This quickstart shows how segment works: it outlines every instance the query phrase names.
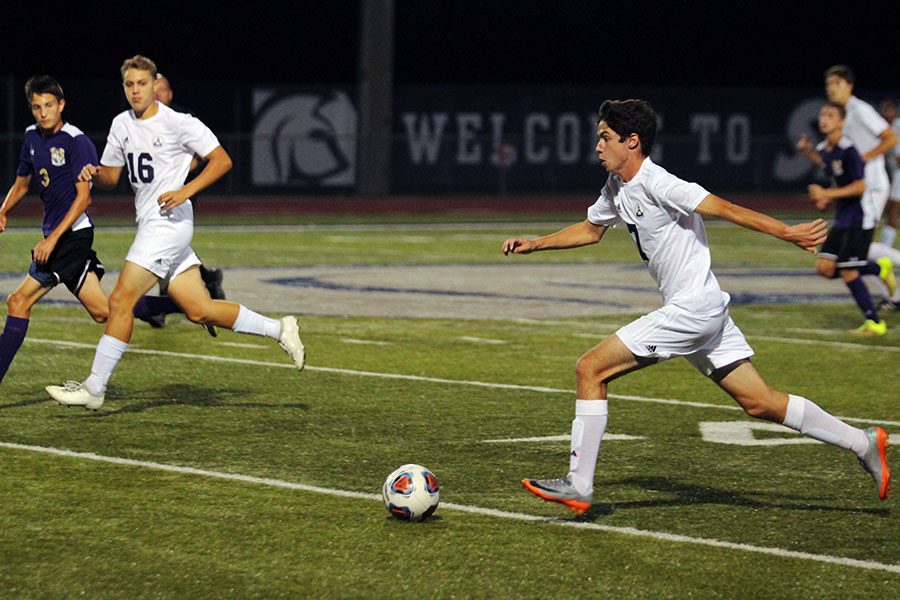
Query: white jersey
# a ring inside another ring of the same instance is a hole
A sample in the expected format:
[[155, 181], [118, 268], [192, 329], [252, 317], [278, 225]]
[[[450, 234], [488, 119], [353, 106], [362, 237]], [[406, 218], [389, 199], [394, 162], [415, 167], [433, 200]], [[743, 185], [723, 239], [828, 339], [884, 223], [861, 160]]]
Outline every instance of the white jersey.
[[706, 235], [701, 216], [693, 211], [709, 193], [700, 185], [682, 180], [671, 174], [648, 158], [644, 159], [635, 177], [627, 183], [614, 174], [610, 175], [597, 201], [588, 209], [587, 218], [592, 224], [611, 226], [624, 222], [631, 233], [641, 257], [647, 264], [651, 275], [658, 285], [664, 304], [676, 306], [699, 315], [721, 314], [731, 298], [722, 292], [711, 268], [711, 259]]
[[[862, 156], [880, 144], [881, 140], [879, 136], [882, 132], [889, 128], [887, 121], [869, 104], [852, 95], [846, 106], [846, 117], [843, 130], [843, 135], [849, 138]], [[884, 153], [866, 162], [865, 171], [865, 178], [867, 190], [886, 190], [889, 185], [885, 168]]]
[[[900, 143], [899, 143], [885, 153], [887, 169], [890, 174], [896, 176], [900, 167], [897, 162], [900, 157]], [[900, 116], [894, 119], [891, 127], [895, 134], [900, 138]]]
[[177, 112], [157, 101], [158, 111], [153, 117], [143, 120], [137, 118], [131, 109], [114, 117], [101, 160], [102, 165], [114, 167], [126, 167], [128, 177], [135, 194], [136, 220], [139, 226], [151, 220], [193, 220], [192, 204], [189, 200], [168, 213], [161, 212], [158, 202], [159, 197], [166, 192], [177, 191], [183, 187], [189, 171], [191, 160], [194, 154], [205, 157], [221, 144], [211, 130], [198, 119], [188, 114]]

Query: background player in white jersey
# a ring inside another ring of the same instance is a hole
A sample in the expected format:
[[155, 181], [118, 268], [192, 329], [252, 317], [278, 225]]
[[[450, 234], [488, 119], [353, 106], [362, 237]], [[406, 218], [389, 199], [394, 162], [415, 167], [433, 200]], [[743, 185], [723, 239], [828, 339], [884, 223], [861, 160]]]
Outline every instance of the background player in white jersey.
[[[886, 214], [886, 225], [882, 233], [882, 243], [892, 247], [895, 241], [897, 224], [900, 214], [900, 142], [885, 154], [886, 167], [890, 177], [891, 184]], [[886, 122], [890, 124], [892, 131], [900, 139], [900, 116], [898, 116], [898, 105], [896, 100], [889, 98], [879, 103], [879, 112]]]
[[753, 352], [728, 313], [729, 296], [722, 292], [710, 267], [711, 258], [701, 215], [715, 217], [785, 240], [813, 253], [826, 236], [826, 224], [822, 220], [790, 226], [770, 217], [733, 204], [707, 192], [703, 187], [674, 177], [649, 158], [655, 139], [657, 118], [651, 107], [642, 100], [604, 101], [598, 116], [598, 157], [610, 175], [597, 201], [588, 210], [586, 220], [537, 239], [515, 237], [502, 242], [503, 254], [523, 254], [541, 250], [574, 248], [600, 242], [608, 228], [624, 222], [662, 295], [663, 307], [625, 326], [583, 355], [576, 364], [577, 396], [572, 432], [569, 473], [560, 479], [522, 481], [525, 489], [544, 500], [561, 503], [581, 514], [590, 507], [597, 458], [608, 415], [607, 389], [610, 382], [627, 373], [681, 355], [728, 393], [750, 416], [781, 423], [810, 437], [853, 451], [875, 480], [880, 499], [888, 497], [890, 474], [886, 460], [887, 434], [880, 426], [863, 431], [843, 423], [806, 398], [774, 390], [766, 383], [750, 361]]
[[[168, 294], [193, 322], [221, 326], [237, 332], [267, 336], [278, 341], [300, 370], [304, 367], [305, 355], [296, 318], [290, 315], [278, 321], [256, 313], [237, 303], [211, 299], [200, 277], [198, 266], [200, 262], [190, 246], [193, 232], [193, 215], [190, 197], [212, 184], [231, 168], [231, 159], [210, 130], [195, 117], [173, 111], [155, 100], [157, 68], [151, 59], [138, 55], [126, 60], [121, 68], [124, 92], [132, 109], [119, 114], [113, 121], [100, 164], [84, 166], [81, 178], [107, 188], [117, 185], [124, 167], [134, 191], [138, 231], [116, 285], [109, 298], [109, 317], [105, 334], [99, 342], [89, 377], [83, 382], [69, 382], [62, 386], [47, 386], [46, 391], [61, 404], [82, 406], [95, 410], [102, 405], [107, 384], [113, 370], [127, 348], [133, 329], [132, 309], [140, 296], [161, 281], [168, 281]], [[208, 162], [197, 177], [185, 184], [191, 159], [196, 153]]]
[[[855, 75], [847, 65], [834, 65], [825, 71], [825, 84], [826, 94], [829, 100], [844, 106], [847, 115], [844, 126], [844, 135], [849, 138], [865, 162], [865, 174], [866, 190], [862, 199], [863, 205], [867, 206], [866, 212], [877, 215], [874, 220], [868, 219], [863, 225], [865, 229], [875, 228], [887, 202], [890, 189], [890, 184], [885, 166], [885, 154], [897, 144], [898, 140], [897, 136], [887, 123], [871, 105], [853, 95]], [[891, 246], [896, 233], [895, 227], [887, 226], [882, 231], [881, 242]]]

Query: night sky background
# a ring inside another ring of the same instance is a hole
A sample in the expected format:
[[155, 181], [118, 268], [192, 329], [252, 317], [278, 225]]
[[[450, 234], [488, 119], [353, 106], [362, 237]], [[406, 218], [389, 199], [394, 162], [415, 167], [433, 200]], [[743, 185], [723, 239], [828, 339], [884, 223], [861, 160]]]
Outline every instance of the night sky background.
[[[593, 85], [603, 84], [804, 86], [821, 85], [823, 70], [833, 63], [847, 63], [857, 71], [859, 86], [900, 89], [900, 1], [790, 2], [667, 1], [462, 1], [396, 0], [395, 81], [398, 85], [443, 83]], [[322, 83], [355, 83], [359, 54], [360, 2], [347, 0], [223, 4], [219, 2], [115, 2], [19, 3], [3, 6], [0, 75], [24, 78], [36, 73], [49, 73], [60, 79], [116, 77], [122, 58], [137, 53], [147, 54], [172, 80]]]

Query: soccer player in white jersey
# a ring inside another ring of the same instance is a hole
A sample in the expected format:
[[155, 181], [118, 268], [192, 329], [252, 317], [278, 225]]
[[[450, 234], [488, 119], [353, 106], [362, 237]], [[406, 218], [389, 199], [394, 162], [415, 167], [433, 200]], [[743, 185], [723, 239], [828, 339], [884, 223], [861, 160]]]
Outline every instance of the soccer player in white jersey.
[[853, 451], [874, 479], [880, 499], [888, 496], [890, 476], [886, 455], [888, 436], [880, 426], [861, 431], [839, 420], [806, 398], [771, 389], [749, 360], [754, 353], [728, 313], [729, 295], [723, 292], [710, 268], [711, 259], [701, 215], [720, 218], [792, 243], [813, 254], [826, 236], [826, 224], [822, 220], [790, 226], [767, 216], [723, 200], [698, 185], [673, 176], [649, 158], [655, 140], [657, 117], [650, 105], [641, 100], [605, 101], [599, 110], [597, 155], [610, 175], [597, 201], [588, 210], [586, 220], [537, 239], [515, 237], [502, 242], [503, 254], [525, 254], [541, 250], [574, 248], [600, 242], [608, 228], [622, 223], [630, 231], [640, 255], [660, 289], [664, 306], [625, 326], [587, 352], [576, 363], [577, 395], [572, 431], [569, 472], [561, 479], [523, 480], [523, 487], [542, 499], [566, 505], [579, 514], [590, 508], [597, 457], [608, 418], [608, 383], [622, 375], [681, 355], [730, 395], [750, 416], [781, 423], [810, 437]]
[[[63, 405], [79, 405], [94, 410], [102, 406], [109, 378], [128, 346], [134, 325], [132, 309], [140, 296], [161, 281], [168, 281], [168, 296], [178, 304], [192, 322], [220, 326], [236, 332], [267, 336], [277, 341], [290, 356], [298, 369], [303, 369], [305, 357], [296, 317], [288, 316], [275, 320], [256, 313], [237, 303], [211, 299], [199, 273], [199, 259], [190, 247], [193, 231], [193, 214], [190, 198], [222, 177], [232, 167], [231, 159], [208, 127], [192, 116], [174, 111], [155, 100], [157, 68], [151, 59], [138, 55], [124, 61], [121, 70], [124, 92], [131, 109], [118, 115], [113, 121], [99, 166], [87, 164], [81, 172], [81, 179], [106, 188], [117, 185], [124, 168], [134, 191], [138, 231], [118, 280], [109, 298], [109, 316], [105, 334], [98, 344], [90, 375], [82, 382], [68, 382], [62, 386], [47, 386], [46, 391]], [[194, 153], [208, 162], [196, 179], [184, 184]]]
[[[867, 212], [876, 215], [873, 220], [868, 218], [864, 225], [865, 229], [875, 228], [887, 202], [890, 190], [890, 183], [885, 165], [885, 154], [897, 145], [898, 138], [885, 119], [869, 104], [853, 95], [855, 75], [847, 65], [834, 65], [825, 71], [825, 88], [828, 99], [845, 107], [846, 117], [843, 131], [860, 153], [865, 163], [865, 176], [866, 190], [862, 199], [863, 205], [867, 206]], [[897, 230], [888, 224], [882, 231], [881, 242], [891, 246]]]
[[[886, 167], [891, 179], [891, 185], [886, 213], [886, 225], [882, 231], [881, 242], [892, 247], [896, 238], [897, 221], [900, 216], [900, 142], [885, 154]], [[879, 105], [879, 112], [888, 124], [889, 123], [894, 134], [900, 138], [900, 116], [898, 116], [898, 105], [896, 100], [889, 98], [883, 100]]]

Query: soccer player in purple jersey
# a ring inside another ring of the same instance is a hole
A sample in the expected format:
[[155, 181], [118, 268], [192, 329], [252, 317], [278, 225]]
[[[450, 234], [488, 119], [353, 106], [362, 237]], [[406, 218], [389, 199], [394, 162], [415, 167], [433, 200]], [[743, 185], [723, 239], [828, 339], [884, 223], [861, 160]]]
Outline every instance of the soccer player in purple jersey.
[[[23, 281], [7, 300], [8, 314], [3, 332], [0, 336], [0, 380], [1, 382], [26, 336], [32, 307], [58, 284], [62, 283], [75, 295], [96, 322], [105, 323], [108, 316], [108, 299], [99, 282], [105, 270], [93, 249], [93, 223], [86, 210], [91, 202], [90, 183], [77, 181], [84, 165], [97, 163], [97, 153], [93, 144], [78, 128], [62, 120], [65, 101], [61, 85], [50, 76], [35, 76], [25, 84], [25, 94], [36, 123], [26, 129], [15, 180], [0, 208], [0, 233], [6, 229], [8, 213], [25, 197], [32, 179], [36, 178], [39, 185], [44, 215], [42, 227], [44, 237], [32, 250], [33, 261]], [[177, 306], [167, 299], [144, 298], [134, 310], [141, 316], [148, 308], [156, 313], [178, 311]]]
[[867, 206], [861, 201], [866, 188], [865, 179], [865, 164], [851, 141], [842, 134], [846, 113], [844, 106], [829, 100], [819, 110], [818, 127], [825, 138], [814, 149], [806, 135], [797, 144], [798, 150], [823, 171], [825, 178], [830, 181], [830, 188], [815, 183], [808, 186], [809, 196], [821, 211], [833, 203], [836, 207], [835, 221], [819, 253], [816, 264], [817, 274], [827, 278], [841, 277], [865, 317], [864, 324], [850, 333], [858, 335], [886, 335], [886, 322], [880, 319], [868, 290], [860, 275], [873, 275], [881, 277], [888, 289], [889, 294], [893, 294], [896, 283], [892, 267], [888, 265], [883, 266], [867, 258], [874, 228], [863, 228]]
[[810, 437], [854, 452], [874, 480], [881, 500], [889, 496], [890, 472], [887, 461], [888, 436], [883, 428], [858, 429], [841, 421], [807, 398], [771, 388], [751, 362], [754, 352], [728, 313], [729, 295], [722, 291], [711, 269], [711, 255], [701, 215], [715, 217], [790, 242], [813, 254], [826, 236], [826, 224], [822, 220], [790, 226], [775, 219], [731, 203], [668, 172], [649, 158], [655, 141], [657, 116], [648, 103], [634, 99], [603, 102], [598, 115], [596, 152], [609, 177], [595, 203], [588, 208], [586, 220], [539, 238], [516, 237], [505, 240], [501, 247], [504, 254], [526, 254], [537, 251], [575, 248], [600, 242], [609, 226], [624, 225], [632, 235], [638, 251], [658, 285], [664, 306], [624, 326], [585, 353], [576, 363], [577, 395], [571, 438], [568, 473], [559, 479], [525, 479], [522, 487], [541, 499], [565, 505], [581, 514], [591, 507], [596, 465], [608, 418], [608, 389], [610, 382], [626, 374], [681, 355], [731, 396], [749, 416], [780, 423]]

